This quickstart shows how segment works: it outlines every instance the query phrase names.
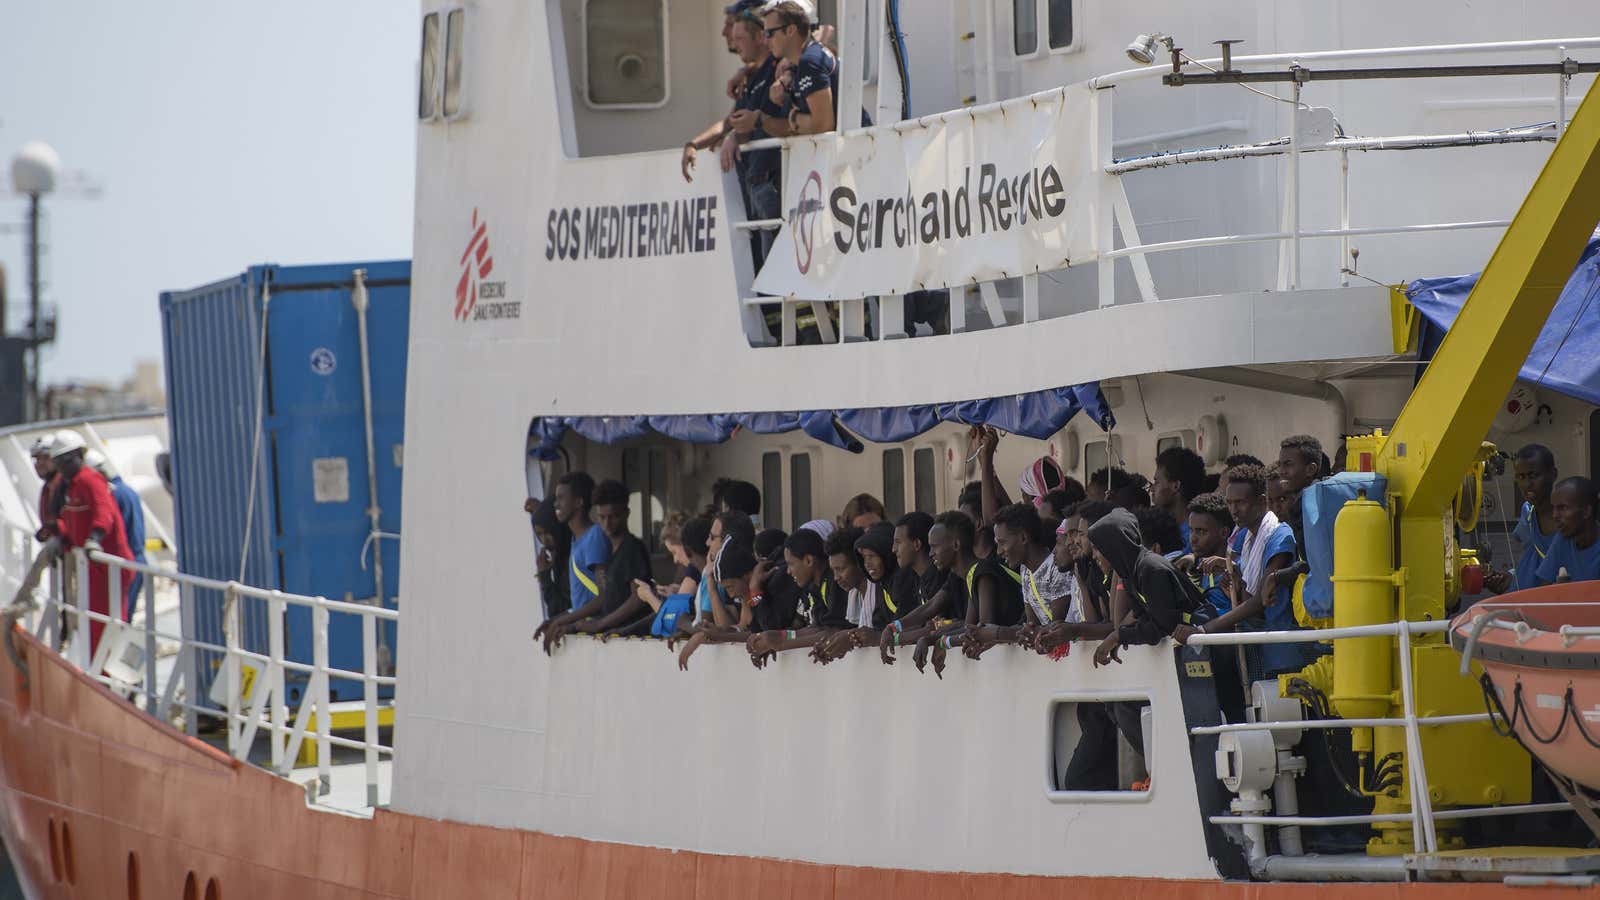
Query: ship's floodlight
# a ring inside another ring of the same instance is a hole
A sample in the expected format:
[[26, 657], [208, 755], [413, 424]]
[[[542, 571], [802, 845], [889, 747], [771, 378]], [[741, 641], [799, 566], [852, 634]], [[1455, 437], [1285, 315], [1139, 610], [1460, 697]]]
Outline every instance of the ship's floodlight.
[[1157, 43], [1164, 43], [1170, 46], [1171, 39], [1166, 35], [1159, 33], [1140, 34], [1124, 49], [1127, 55], [1133, 62], [1148, 66], [1156, 60], [1155, 52]]

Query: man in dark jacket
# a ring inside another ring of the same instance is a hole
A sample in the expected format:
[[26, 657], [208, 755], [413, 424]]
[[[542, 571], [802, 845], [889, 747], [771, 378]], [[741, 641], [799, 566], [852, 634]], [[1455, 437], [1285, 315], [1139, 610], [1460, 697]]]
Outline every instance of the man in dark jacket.
[[1089, 539], [1097, 559], [1109, 570], [1119, 590], [1128, 598], [1131, 617], [1102, 641], [1095, 654], [1096, 666], [1120, 661], [1120, 647], [1139, 644], [1152, 645], [1169, 636], [1177, 626], [1203, 620], [1202, 601], [1197, 588], [1165, 558], [1143, 547], [1136, 517], [1125, 510], [1113, 510], [1089, 528]]
[[[1116, 508], [1089, 527], [1088, 536], [1095, 560], [1113, 581], [1113, 596], [1119, 591], [1127, 597], [1130, 616], [1104, 639], [1095, 652], [1095, 666], [1120, 662], [1119, 649], [1132, 644], [1157, 644], [1179, 625], [1201, 619], [1201, 598], [1197, 589], [1166, 560], [1143, 546], [1136, 517], [1126, 510]], [[1141, 757], [1145, 754], [1140, 715], [1145, 702], [1079, 702], [1077, 712], [1082, 735], [1067, 770], [1065, 787], [1069, 790], [1115, 790], [1119, 788], [1116, 743], [1119, 730]]]

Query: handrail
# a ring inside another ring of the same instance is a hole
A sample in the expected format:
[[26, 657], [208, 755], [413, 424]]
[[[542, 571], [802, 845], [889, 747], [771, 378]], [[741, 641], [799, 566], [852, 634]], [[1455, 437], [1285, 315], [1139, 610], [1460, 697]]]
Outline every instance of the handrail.
[[[36, 620], [35, 633], [49, 645], [60, 645], [64, 656], [96, 681], [134, 699], [151, 716], [166, 720], [170, 711], [181, 710], [189, 732], [201, 716], [225, 723], [229, 754], [248, 762], [256, 732], [264, 728], [269, 738], [271, 769], [285, 778], [295, 771], [299, 748], [308, 740], [316, 743], [318, 794], [330, 792], [332, 748], [360, 751], [365, 755], [367, 805], [379, 805], [379, 757], [393, 759], [394, 748], [379, 743], [377, 690], [397, 686], [396, 677], [377, 674], [375, 664], [378, 622], [398, 622], [398, 610], [261, 588], [168, 570], [154, 563], [138, 563], [95, 550], [73, 549], [59, 562], [77, 573], [69, 601], [66, 578], [52, 577], [48, 586], [17, 579], [14, 569], [32, 559], [33, 533], [10, 522], [0, 522], [0, 573], [21, 589], [8, 614]], [[241, 646], [236, 627], [225, 627], [225, 645], [161, 629], [157, 624], [157, 581], [177, 586], [184, 630], [192, 632], [195, 589], [219, 591], [225, 597], [225, 619], [235, 622], [241, 617], [240, 600], [268, 603], [269, 648], [264, 653]], [[117, 602], [105, 614], [89, 608], [89, 566], [104, 566], [109, 584], [120, 585], [122, 570], [145, 574], [142, 605], [131, 624], [120, 618]], [[362, 671], [331, 666], [326, 648], [329, 617], [334, 614], [360, 616], [362, 623]], [[332, 734], [332, 681], [362, 683], [366, 733], [360, 741]], [[290, 604], [312, 610], [313, 658], [310, 664], [285, 657], [282, 613]], [[229, 699], [225, 709], [214, 709], [197, 696], [198, 652], [213, 652], [223, 656], [218, 678], [227, 680]], [[124, 641], [137, 647], [143, 637], [143, 671], [128, 672], [111, 665], [110, 653]], [[299, 706], [291, 712], [286, 699], [285, 673], [306, 678]], [[165, 684], [158, 684], [157, 657], [175, 642], [178, 654]], [[258, 671], [248, 696], [241, 697], [239, 672], [246, 664]], [[96, 623], [105, 629], [90, 659], [89, 633]], [[58, 630], [61, 624], [72, 626], [70, 638]]]
[[[1438, 841], [1434, 823], [1442, 819], [1483, 817], [1571, 809], [1568, 803], [1541, 804], [1433, 811], [1419, 728], [1481, 723], [1492, 720], [1488, 713], [1432, 716], [1418, 716], [1415, 706], [1410, 648], [1412, 635], [1449, 632], [1454, 624], [1451, 620], [1399, 621], [1391, 623], [1323, 629], [1235, 633], [1197, 634], [1187, 640], [1191, 645], [1224, 646], [1326, 642], [1350, 638], [1395, 637], [1399, 641], [1401, 718], [1365, 718], [1233, 723], [1219, 726], [1197, 726], [1190, 729], [1191, 735], [1212, 735], [1236, 732], [1299, 730], [1309, 728], [1354, 728], [1399, 727], [1405, 730], [1407, 775], [1412, 788], [1410, 809], [1408, 813], [1333, 817], [1220, 815], [1209, 818], [1213, 823], [1242, 825], [1323, 826], [1384, 822], [1411, 822], [1415, 852], [1437, 852]], [[1489, 621], [1491, 627], [1512, 627], [1503, 622]]]
[[[1445, 134], [1406, 134], [1370, 137], [1340, 135], [1331, 140], [1306, 144], [1301, 141], [1302, 104], [1296, 102], [1291, 113], [1291, 135], [1257, 143], [1182, 150], [1122, 159], [1113, 157], [1113, 87], [1152, 81], [1172, 71], [1170, 66], [1154, 64], [1095, 76], [1079, 83], [897, 121], [823, 134], [761, 139], [744, 145], [745, 150], [782, 150], [787, 167], [789, 150], [805, 141], [885, 137], [967, 119], [971, 121], [1056, 100], [1069, 90], [1091, 89], [1102, 139], [1093, 149], [1095, 169], [1111, 176], [1094, 189], [1124, 238], [1117, 248], [1110, 228], [1097, 238], [1098, 254], [1080, 263], [1100, 266], [1097, 295], [1100, 308], [1117, 304], [1117, 259], [1129, 259], [1142, 302], [1162, 300], [1147, 263], [1149, 255], [1172, 251], [1266, 243], [1278, 249], [1278, 276], [1237, 289], [1298, 290], [1308, 283], [1301, 270], [1302, 243], [1308, 239], [1339, 238], [1340, 249], [1317, 259], [1337, 258], [1336, 271], [1325, 280], [1348, 288], [1352, 281], [1351, 242], [1356, 237], [1416, 235], [1504, 228], [1509, 222], [1499, 219], [1368, 226], [1351, 226], [1350, 152], [1467, 147], [1556, 141], [1561, 135], [1567, 113], [1567, 74], [1560, 74], [1550, 104], [1555, 120], [1488, 131]], [[1152, 243], [1142, 241], [1120, 178], [1130, 173], [1180, 164], [1286, 155], [1288, 162], [1277, 218], [1281, 230], [1247, 234], [1221, 234]], [[1548, 39], [1264, 53], [1230, 58], [1233, 68], [1447, 55], [1558, 52], [1564, 61], [1570, 52], [1600, 48], [1600, 35]], [[1301, 220], [1301, 153], [1339, 152], [1337, 175], [1338, 227], [1305, 227]], [[754, 276], [740, 275], [738, 310], [753, 345], [767, 344], [765, 333], [749, 313], [757, 302], [750, 287]], [[783, 220], [736, 221], [733, 228], [746, 233], [773, 232]], [[1024, 324], [1039, 319], [1039, 303], [1028, 301], [1025, 287], [1022, 314]], [[1186, 58], [1185, 65], [1216, 67], [1221, 61]], [[849, 297], [810, 303], [860, 302], [871, 298]], [[991, 281], [974, 285], [991, 297], [996, 292]], [[783, 303], [786, 314], [796, 301], [774, 298], [764, 302]], [[880, 303], [899, 304], [898, 294], [877, 298]], [[891, 329], [880, 329], [882, 339], [891, 336]], [[1291, 99], [1299, 100], [1298, 83]]]
[[326, 608], [330, 611], [359, 615], [371, 615], [390, 621], [398, 621], [398, 610], [328, 599], [320, 596], [300, 595], [270, 589], [256, 588], [234, 581], [223, 581], [166, 570], [148, 564], [127, 560], [99, 551], [88, 551], [92, 561], [175, 581], [179, 583], [220, 591], [232, 591], [238, 595], [271, 601], [281, 601], [297, 605]]

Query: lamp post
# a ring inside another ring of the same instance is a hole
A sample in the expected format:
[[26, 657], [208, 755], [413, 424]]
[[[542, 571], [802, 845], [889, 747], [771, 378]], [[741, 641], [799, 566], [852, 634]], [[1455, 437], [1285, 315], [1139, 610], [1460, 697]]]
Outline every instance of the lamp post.
[[[38, 417], [40, 401], [41, 289], [41, 252], [40, 231], [41, 197], [55, 190], [61, 167], [60, 157], [52, 147], [42, 142], [29, 142], [23, 146], [12, 160], [11, 173], [14, 191], [28, 197], [27, 245], [30, 318], [28, 329], [28, 346], [30, 357], [28, 372], [29, 395], [28, 419]], [[0, 334], [4, 329], [4, 309], [0, 306]]]

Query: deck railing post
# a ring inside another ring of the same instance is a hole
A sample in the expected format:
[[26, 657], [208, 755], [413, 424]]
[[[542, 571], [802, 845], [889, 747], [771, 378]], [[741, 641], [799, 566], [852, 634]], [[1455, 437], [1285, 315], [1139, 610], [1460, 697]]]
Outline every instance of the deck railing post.
[[372, 612], [363, 612], [361, 616], [362, 626], [362, 667], [364, 722], [363, 747], [367, 800], [368, 806], [377, 807], [379, 802], [378, 783], [378, 710], [376, 656], [376, 630], [379, 624]]
[[238, 745], [243, 733], [244, 723], [240, 721], [241, 691], [241, 680], [238, 631], [241, 618], [238, 607], [238, 594], [233, 584], [229, 584], [224, 592], [224, 609], [223, 614], [225, 641], [224, 671], [226, 694], [228, 751], [237, 758], [243, 758]]
[[1414, 846], [1417, 852], [1436, 852], [1437, 847], [1430, 793], [1414, 705], [1411, 656], [1410, 623], [1403, 619], [1398, 622], [1401, 692], [1409, 765], [1411, 809], [1413, 814]]
[[314, 660], [314, 671], [311, 682], [316, 687], [315, 704], [316, 716], [314, 720], [316, 733], [318, 788], [319, 796], [328, 794], [331, 789], [331, 761], [332, 745], [330, 739], [332, 721], [329, 664], [328, 630], [330, 614], [326, 606], [320, 603], [313, 608]]
[[[155, 716], [157, 712], [159, 693], [157, 683], [157, 671], [156, 667], [157, 647], [155, 633], [155, 577], [147, 573], [140, 573], [144, 575], [143, 589], [143, 600], [144, 664], [145, 710]], [[175, 669], [173, 677], [177, 677]]]
[[275, 769], [282, 765], [284, 750], [284, 740], [287, 729], [287, 709], [285, 697], [285, 676], [283, 664], [285, 656], [284, 620], [286, 604], [280, 591], [273, 591], [268, 602], [269, 648], [269, 662], [266, 674], [270, 692], [270, 762]]
[[89, 563], [87, 553], [80, 549], [74, 554], [76, 576], [74, 614], [69, 658], [80, 670], [88, 671], [89, 655], [90, 624], [86, 617], [89, 606]]

